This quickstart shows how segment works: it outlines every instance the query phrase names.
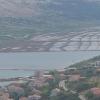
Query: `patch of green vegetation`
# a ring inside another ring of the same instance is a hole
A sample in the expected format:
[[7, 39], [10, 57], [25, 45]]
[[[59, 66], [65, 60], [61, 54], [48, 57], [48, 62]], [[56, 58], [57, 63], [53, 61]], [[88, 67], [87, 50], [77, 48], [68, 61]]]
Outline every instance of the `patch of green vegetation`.
[[96, 62], [96, 61], [100, 61], [100, 56], [97, 56], [88, 60], [80, 61], [82, 62], [76, 63], [75, 64], [68, 66], [71, 67], [75, 67], [79, 69], [84, 68], [94, 67]]

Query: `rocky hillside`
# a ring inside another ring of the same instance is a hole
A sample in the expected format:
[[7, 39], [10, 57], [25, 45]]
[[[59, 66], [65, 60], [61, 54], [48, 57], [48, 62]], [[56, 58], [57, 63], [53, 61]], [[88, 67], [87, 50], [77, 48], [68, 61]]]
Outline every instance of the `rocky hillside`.
[[86, 60], [80, 62], [72, 65], [68, 67], [75, 67], [79, 68], [86, 67], [91, 67], [96, 65], [94, 64], [98, 61], [100, 61], [100, 56], [96, 56], [96, 57]]
[[[89, 26], [94, 25], [95, 27], [95, 23], [97, 26], [99, 22], [97, 21], [100, 20], [100, 12], [99, 14], [100, 8], [100, 0], [0, 0], [0, 28], [4, 27], [4, 26], [11, 30], [11, 28], [13, 28], [19, 30], [24, 27], [29, 29], [33, 32], [31, 33], [40, 32], [47, 33], [52, 32], [56, 32], [54, 31], [60, 32], [64, 31], [66, 32], [69, 28], [70, 30], [76, 28], [80, 28]], [[0, 31], [1, 34], [2, 32], [3, 30], [2, 28]], [[12, 32], [14, 32], [13, 31], [9, 31]], [[7, 33], [5, 32], [3, 32], [3, 33]], [[10, 25], [10, 29], [9, 27]], [[20, 25], [20, 29], [19, 27]], [[15, 31], [17, 30], [13, 30]], [[82, 27], [79, 27], [80, 26]], [[31, 28], [33, 29], [30, 29]]]

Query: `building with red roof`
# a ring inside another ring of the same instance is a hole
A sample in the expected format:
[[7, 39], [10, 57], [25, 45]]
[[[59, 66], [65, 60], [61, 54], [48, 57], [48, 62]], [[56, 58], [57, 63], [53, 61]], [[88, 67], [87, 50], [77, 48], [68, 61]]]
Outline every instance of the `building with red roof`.
[[94, 95], [99, 96], [100, 96], [100, 88], [94, 87], [96, 88], [91, 88], [90, 90]]

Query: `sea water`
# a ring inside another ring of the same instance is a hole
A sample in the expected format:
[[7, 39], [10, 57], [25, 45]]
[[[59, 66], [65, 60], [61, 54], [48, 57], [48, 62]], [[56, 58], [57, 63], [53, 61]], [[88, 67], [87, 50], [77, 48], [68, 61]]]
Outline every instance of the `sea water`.
[[41, 69], [45, 70], [62, 69], [69, 66], [71, 64], [73, 64], [80, 61], [92, 58], [93, 57], [100, 55], [100, 51], [79, 51], [75, 52], [42, 52], [20, 53], [0, 53], [0, 69], [9, 69], [13, 68], [20, 69], [34, 69], [32, 70], [0, 70], [0, 78], [4, 78], [17, 77], [23, 77], [30, 76], [34, 74], [34, 71], [33, 70]]

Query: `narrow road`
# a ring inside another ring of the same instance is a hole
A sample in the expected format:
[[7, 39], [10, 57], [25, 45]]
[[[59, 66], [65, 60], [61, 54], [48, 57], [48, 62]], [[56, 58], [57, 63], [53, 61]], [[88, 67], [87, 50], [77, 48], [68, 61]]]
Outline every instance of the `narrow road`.
[[86, 100], [86, 99], [83, 95], [79, 94], [79, 98], [82, 100]]
[[59, 86], [61, 88], [62, 88], [66, 91], [68, 91], [69, 90], [66, 85], [66, 80], [62, 80], [64, 81], [60, 81]]

